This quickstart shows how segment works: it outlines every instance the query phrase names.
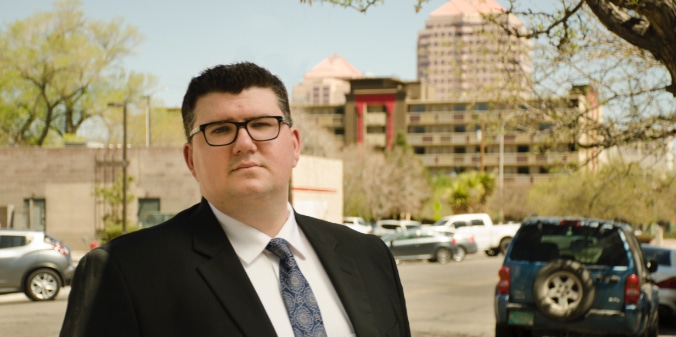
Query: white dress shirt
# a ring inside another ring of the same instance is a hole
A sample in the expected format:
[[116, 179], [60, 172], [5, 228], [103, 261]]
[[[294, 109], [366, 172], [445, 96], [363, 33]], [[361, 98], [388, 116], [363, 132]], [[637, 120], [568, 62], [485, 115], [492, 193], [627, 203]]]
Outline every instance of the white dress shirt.
[[[265, 249], [267, 245], [272, 238], [256, 229], [234, 219], [221, 212], [210, 204], [213, 211], [224, 230], [257, 293], [278, 336], [284, 337], [288, 336], [293, 337], [293, 332], [285, 306], [282, 299], [279, 277], [279, 258]], [[285, 239], [289, 244], [299, 268], [310, 285], [319, 305], [325, 328], [329, 337], [338, 337], [355, 336], [352, 325], [338, 296], [316, 253], [296, 222], [292, 207], [288, 203], [289, 215], [284, 225], [276, 237]]]

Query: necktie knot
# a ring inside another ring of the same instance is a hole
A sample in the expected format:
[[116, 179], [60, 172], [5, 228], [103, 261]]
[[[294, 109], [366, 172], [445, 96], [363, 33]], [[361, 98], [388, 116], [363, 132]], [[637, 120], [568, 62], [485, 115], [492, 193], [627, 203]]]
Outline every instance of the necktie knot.
[[293, 255], [290, 249], [286, 240], [281, 238], [273, 238], [266, 247], [266, 249], [274, 254], [281, 259], [285, 259], [293, 257]]

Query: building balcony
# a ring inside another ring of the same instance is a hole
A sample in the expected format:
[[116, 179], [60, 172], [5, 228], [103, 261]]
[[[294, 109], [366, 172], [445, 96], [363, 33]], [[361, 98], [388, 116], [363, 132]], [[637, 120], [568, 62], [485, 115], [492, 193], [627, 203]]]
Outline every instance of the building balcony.
[[305, 116], [307, 117], [308, 122], [313, 123], [317, 126], [321, 127], [332, 128], [330, 129], [338, 128], [342, 128], [344, 125], [344, 120], [343, 115], [331, 114], [309, 114]]
[[[419, 133], [421, 134], [409, 133], [407, 136], [408, 143], [412, 146], [417, 146], [421, 147], [428, 146], [445, 146], [468, 145], [480, 145], [481, 141], [476, 132], [450, 132], [448, 133]], [[533, 144], [543, 141], [543, 137], [537, 137], [533, 135], [522, 133], [511, 133], [504, 136], [504, 144], [508, 145], [515, 144]], [[483, 142], [486, 144], [499, 144], [500, 139], [498, 134], [488, 134]]]
[[387, 123], [387, 114], [385, 113], [367, 113], [364, 120], [366, 125], [369, 126], [385, 126]]
[[[535, 154], [529, 153], [504, 153], [504, 167], [525, 167], [530, 166], [537, 167], [557, 165], [565, 164], [577, 159], [577, 154], [572, 153]], [[418, 155], [424, 166], [433, 168], [438, 167], [478, 167], [481, 163], [481, 153], [449, 153], [447, 154], [428, 154]], [[483, 156], [483, 163], [485, 167], [499, 167], [500, 157], [499, 153], [485, 153]]]
[[386, 135], [384, 134], [366, 134], [365, 137], [365, 143], [368, 145], [378, 147], [385, 147], [386, 145]]

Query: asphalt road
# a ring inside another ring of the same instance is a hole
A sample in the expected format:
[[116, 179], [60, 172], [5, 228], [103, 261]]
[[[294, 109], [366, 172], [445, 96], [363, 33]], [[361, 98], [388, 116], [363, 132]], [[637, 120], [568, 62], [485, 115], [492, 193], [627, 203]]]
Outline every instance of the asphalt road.
[[[501, 258], [489, 258], [482, 254], [469, 255], [466, 260], [460, 263], [452, 262], [445, 265], [425, 262], [405, 262], [399, 265], [400, 273], [404, 287], [411, 327], [415, 337], [485, 337], [494, 336], [493, 293]], [[66, 307], [69, 288], [64, 288], [55, 301], [47, 302], [31, 302], [22, 294], [0, 295], [0, 336], [23, 337], [34, 337], [57, 336]], [[661, 327], [660, 336], [676, 337], [676, 324]]]

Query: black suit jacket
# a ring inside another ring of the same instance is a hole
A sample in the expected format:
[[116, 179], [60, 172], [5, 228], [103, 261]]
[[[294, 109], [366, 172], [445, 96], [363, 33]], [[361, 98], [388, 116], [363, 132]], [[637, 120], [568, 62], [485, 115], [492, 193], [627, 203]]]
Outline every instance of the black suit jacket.
[[[182, 212], [163, 224], [122, 236], [101, 247], [90, 252], [79, 262], [72, 285], [68, 306], [60, 337], [149, 336], [247, 336], [260, 337], [276, 335], [268, 316], [234, 250], [206, 201]], [[358, 233], [344, 226], [297, 214], [296, 220], [316, 252], [333, 284], [352, 323], [357, 336], [411, 336], [402, 287], [394, 260], [387, 246], [377, 237]]]

